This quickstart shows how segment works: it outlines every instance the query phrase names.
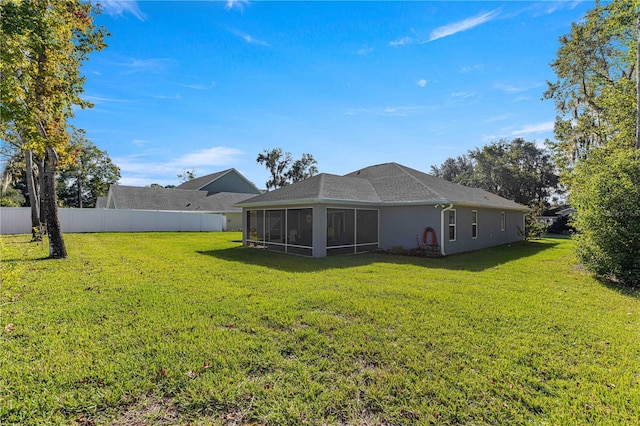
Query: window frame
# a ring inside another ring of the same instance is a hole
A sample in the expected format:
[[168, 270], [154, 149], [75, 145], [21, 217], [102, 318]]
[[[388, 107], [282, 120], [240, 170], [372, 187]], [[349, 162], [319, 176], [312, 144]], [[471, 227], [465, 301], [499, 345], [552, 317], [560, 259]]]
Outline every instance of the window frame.
[[471, 219], [471, 235], [472, 239], [477, 239], [478, 237], [478, 210], [472, 210], [471, 213], [472, 214]]
[[505, 231], [506, 227], [506, 215], [504, 211], [501, 211], [501, 231]]
[[[448, 216], [448, 241], [451, 242], [455, 242], [457, 238], [457, 214], [456, 209], [451, 209], [447, 211], [449, 212]], [[451, 219], [453, 216], [453, 223], [451, 223]], [[452, 234], [452, 228], [453, 230], [453, 238], [451, 238]]]

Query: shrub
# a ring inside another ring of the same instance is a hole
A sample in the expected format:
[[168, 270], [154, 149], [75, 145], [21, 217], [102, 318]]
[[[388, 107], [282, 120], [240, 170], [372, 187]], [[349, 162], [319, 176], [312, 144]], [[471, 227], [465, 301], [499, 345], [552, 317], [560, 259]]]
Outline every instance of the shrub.
[[530, 210], [525, 215], [525, 230], [518, 226], [518, 234], [524, 238], [527, 241], [534, 239], [540, 239], [546, 231], [547, 227], [544, 223], [540, 222], [537, 218], [541, 215], [545, 208], [544, 204], [541, 203], [530, 206]]
[[561, 216], [556, 219], [549, 227], [547, 231], [548, 233], [557, 234], [565, 234], [574, 233], [575, 231], [574, 227], [570, 225], [569, 220], [569, 216]]
[[575, 179], [572, 191], [572, 204], [577, 211], [573, 224], [577, 231], [576, 237], [576, 250], [579, 258], [588, 270], [601, 277], [612, 277], [627, 285], [638, 285], [640, 281], [640, 162], [637, 158], [638, 150], [607, 152], [603, 151], [595, 152], [591, 159], [583, 161], [575, 170]]

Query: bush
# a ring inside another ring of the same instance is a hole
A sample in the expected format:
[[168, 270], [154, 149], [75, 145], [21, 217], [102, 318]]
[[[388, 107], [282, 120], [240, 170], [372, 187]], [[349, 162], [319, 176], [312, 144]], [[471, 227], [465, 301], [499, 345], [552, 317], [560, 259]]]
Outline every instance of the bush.
[[578, 257], [588, 270], [601, 277], [614, 278], [627, 285], [638, 285], [640, 281], [640, 162], [637, 158], [637, 150], [621, 150], [612, 153], [603, 151], [596, 152], [591, 159], [585, 161], [576, 168], [571, 202], [577, 211], [573, 225], [577, 231], [575, 237], [577, 241], [576, 248]]
[[518, 234], [523, 237], [526, 242], [534, 239], [540, 239], [545, 233], [547, 229], [546, 225], [538, 220], [539, 217], [545, 209], [544, 203], [539, 203], [534, 205], [530, 206], [530, 210], [525, 214], [525, 230], [518, 226]]
[[561, 216], [556, 219], [548, 228], [547, 232], [553, 234], [567, 234], [574, 233], [575, 231], [574, 227], [569, 224], [569, 216]]

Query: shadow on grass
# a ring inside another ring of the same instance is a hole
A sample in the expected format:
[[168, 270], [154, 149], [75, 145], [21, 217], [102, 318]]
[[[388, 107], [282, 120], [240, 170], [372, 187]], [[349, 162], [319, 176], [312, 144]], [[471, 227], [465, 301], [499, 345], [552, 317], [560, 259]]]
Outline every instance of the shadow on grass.
[[65, 260], [63, 259], [55, 259], [46, 255], [42, 257], [30, 258], [14, 258], [0, 259], [0, 263], [11, 262], [31, 262], [36, 261], [57, 260]]
[[327, 270], [357, 267], [375, 263], [386, 263], [427, 267], [478, 272], [509, 262], [534, 255], [544, 250], [554, 247], [559, 243], [550, 240], [531, 242], [519, 242], [462, 254], [453, 255], [443, 258], [428, 258], [399, 255], [381, 252], [334, 256], [322, 258], [312, 258], [240, 246], [226, 249], [202, 251], [197, 251], [197, 253], [228, 261], [256, 265], [288, 272], [315, 272]]
[[598, 278], [598, 281], [604, 286], [622, 295], [630, 297], [637, 299], [640, 299], [640, 283], [635, 283], [635, 286], [627, 285], [620, 282], [609, 279], [603, 278]]

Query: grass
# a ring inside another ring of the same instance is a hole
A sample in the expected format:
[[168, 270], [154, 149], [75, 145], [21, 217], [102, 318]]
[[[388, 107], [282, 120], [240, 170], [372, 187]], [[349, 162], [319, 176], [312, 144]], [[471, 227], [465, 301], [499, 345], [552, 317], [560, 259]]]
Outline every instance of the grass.
[[46, 260], [44, 246], [28, 243], [28, 236], [1, 236], [0, 333], [0, 424], [205, 424], [228, 425], [257, 424], [289, 425], [520, 424], [638, 424], [640, 420], [640, 294], [595, 281], [575, 263], [570, 239], [552, 239], [516, 244], [437, 260], [378, 254], [312, 259], [240, 247], [238, 233], [148, 233], [144, 234], [66, 234], [70, 258], [62, 261]]

